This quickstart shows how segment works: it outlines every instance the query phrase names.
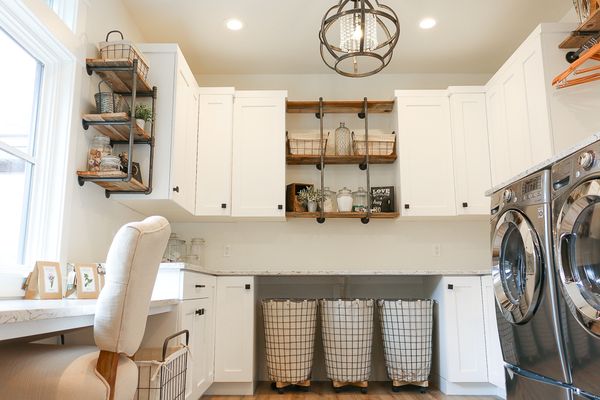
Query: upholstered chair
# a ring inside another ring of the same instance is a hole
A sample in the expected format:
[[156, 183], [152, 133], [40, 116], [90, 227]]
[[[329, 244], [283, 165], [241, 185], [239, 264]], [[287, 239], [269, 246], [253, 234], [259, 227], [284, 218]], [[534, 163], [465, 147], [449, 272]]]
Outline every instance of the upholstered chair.
[[143, 221], [126, 224], [115, 235], [106, 260], [106, 283], [97, 301], [94, 323], [94, 337], [96, 346], [81, 346], [34, 344], [9, 344], [0, 346], [0, 399], [23, 400], [132, 400], [137, 386], [138, 371], [136, 364], [129, 358], [138, 350], [144, 334], [151, 297], [160, 262], [170, 234], [170, 227], [166, 218], [154, 216]]

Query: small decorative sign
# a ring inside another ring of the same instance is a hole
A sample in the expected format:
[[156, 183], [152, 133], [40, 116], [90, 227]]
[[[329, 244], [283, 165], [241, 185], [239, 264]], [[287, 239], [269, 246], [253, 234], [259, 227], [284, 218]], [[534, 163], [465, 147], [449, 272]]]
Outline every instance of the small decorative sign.
[[395, 205], [394, 194], [395, 186], [387, 186], [383, 187], [371, 187], [371, 200], [372, 198], [371, 208], [373, 213], [382, 212], [394, 212]]
[[29, 275], [25, 283], [26, 290], [25, 299], [62, 299], [63, 295], [62, 290], [62, 278], [60, 264], [57, 262], [37, 261], [33, 270]]
[[67, 286], [66, 297], [76, 297], [80, 299], [94, 299], [98, 297], [100, 292], [104, 285], [104, 278], [105, 274], [103, 264], [90, 263], [88, 264], [67, 264]]

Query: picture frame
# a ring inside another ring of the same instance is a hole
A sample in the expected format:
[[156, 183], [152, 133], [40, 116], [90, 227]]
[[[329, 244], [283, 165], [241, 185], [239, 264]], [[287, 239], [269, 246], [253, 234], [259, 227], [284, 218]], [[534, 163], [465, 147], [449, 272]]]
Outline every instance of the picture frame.
[[25, 299], [63, 299], [62, 282], [62, 276], [60, 264], [58, 262], [44, 261], [37, 261], [33, 270], [28, 277], [26, 283], [26, 288]]
[[91, 264], [75, 264], [74, 271], [75, 269], [75, 277], [77, 298], [82, 299], [94, 299], [98, 298], [101, 288], [101, 283], [98, 272], [98, 264], [89, 263]]

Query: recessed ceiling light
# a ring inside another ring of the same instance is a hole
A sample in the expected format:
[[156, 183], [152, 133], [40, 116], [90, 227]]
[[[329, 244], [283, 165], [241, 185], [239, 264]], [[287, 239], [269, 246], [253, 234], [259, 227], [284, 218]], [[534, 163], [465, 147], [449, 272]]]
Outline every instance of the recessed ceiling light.
[[435, 19], [431, 18], [425, 18], [421, 20], [419, 24], [419, 27], [423, 29], [430, 29], [436, 26], [437, 22]]
[[232, 19], [228, 19], [226, 22], [226, 25], [228, 29], [235, 31], [239, 30], [243, 28], [243, 24], [240, 20], [233, 18]]

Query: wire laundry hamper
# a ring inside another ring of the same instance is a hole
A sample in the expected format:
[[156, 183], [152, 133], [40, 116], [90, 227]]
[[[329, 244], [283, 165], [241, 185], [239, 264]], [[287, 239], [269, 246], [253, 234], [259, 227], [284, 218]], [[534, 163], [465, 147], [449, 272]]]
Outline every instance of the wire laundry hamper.
[[264, 322], [267, 369], [269, 379], [274, 383], [274, 387], [281, 392], [285, 386], [296, 385], [309, 388], [312, 370], [315, 340], [317, 313], [317, 301], [310, 299], [263, 299], [262, 304]]
[[[161, 350], [149, 349], [136, 353], [134, 360], [138, 366], [139, 371], [138, 378], [138, 385], [134, 400], [185, 400], [189, 334], [189, 330], [183, 330], [166, 338], [163, 345], [162, 352], [162, 359], [156, 361], [156, 354]], [[185, 335], [187, 344], [168, 349], [169, 342], [180, 335]], [[170, 349], [171, 353], [167, 356]]]
[[427, 299], [408, 299], [388, 300], [382, 299], [377, 301], [383, 339], [384, 355], [388, 375], [392, 379], [394, 392], [401, 386], [408, 384], [427, 387], [431, 368], [432, 350], [433, 300]]
[[323, 342], [327, 375], [332, 381], [336, 391], [343, 386], [349, 385], [361, 387], [362, 391], [366, 393], [371, 371], [374, 299], [357, 299], [353, 300], [337, 299], [323, 299], [319, 301], [321, 313]]

